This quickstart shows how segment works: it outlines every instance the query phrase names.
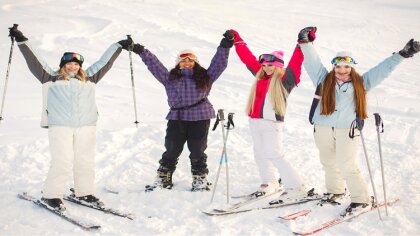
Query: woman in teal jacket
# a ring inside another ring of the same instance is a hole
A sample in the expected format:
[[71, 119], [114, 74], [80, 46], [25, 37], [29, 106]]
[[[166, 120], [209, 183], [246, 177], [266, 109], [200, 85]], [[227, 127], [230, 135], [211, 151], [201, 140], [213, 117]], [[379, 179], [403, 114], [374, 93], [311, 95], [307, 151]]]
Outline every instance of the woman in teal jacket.
[[304, 66], [315, 86], [320, 85], [320, 95], [319, 104], [315, 103], [313, 117], [315, 142], [320, 154], [320, 160], [325, 172], [325, 178], [327, 191], [326, 200], [330, 202], [334, 202], [343, 196], [347, 185], [351, 198], [351, 203], [342, 215], [350, 214], [355, 211], [368, 209], [371, 202], [366, 183], [361, 174], [356, 160], [358, 145], [358, 139], [349, 137], [350, 125], [357, 117], [363, 120], [367, 118], [366, 92], [372, 89], [385, 79], [405, 58], [411, 57], [420, 50], [420, 43], [411, 39], [402, 50], [393, 54], [377, 65], [362, 75], [358, 74], [355, 69], [356, 62], [351, 53], [345, 51], [339, 52], [331, 61], [333, 68], [330, 72], [322, 64], [320, 59], [311, 42], [315, 40], [316, 27], [307, 27], [300, 31], [298, 38], [304, 57]]
[[121, 52], [121, 48], [127, 49], [132, 40], [122, 40], [117, 43], [112, 44], [98, 61], [85, 70], [81, 69], [84, 61], [83, 56], [77, 53], [69, 52], [64, 53], [60, 61], [59, 70], [54, 71], [36, 55], [30, 46], [26, 37], [15, 27], [11, 27], [9, 33], [18, 43], [19, 48], [23, 55], [32, 74], [42, 83], [43, 93], [43, 103], [41, 127], [48, 128], [49, 143], [51, 154], [51, 165], [44, 185], [42, 203], [51, 209], [63, 211], [65, 210], [62, 200], [67, 180], [73, 167], [74, 185], [74, 192], [72, 196], [85, 203], [100, 206], [104, 205], [94, 194], [94, 161], [96, 141], [96, 125], [98, 114], [96, 106], [95, 91], [96, 85], [110, 69]]

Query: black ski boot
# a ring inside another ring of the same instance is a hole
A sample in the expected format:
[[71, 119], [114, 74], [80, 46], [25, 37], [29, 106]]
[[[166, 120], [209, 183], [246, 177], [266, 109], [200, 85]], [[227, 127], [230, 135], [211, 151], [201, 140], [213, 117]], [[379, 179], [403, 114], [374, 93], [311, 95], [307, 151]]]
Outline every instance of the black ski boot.
[[163, 189], [171, 189], [173, 186], [172, 180], [172, 176], [173, 172], [169, 171], [161, 171], [162, 168], [159, 168], [157, 172], [157, 177], [156, 175], [155, 182], [151, 185], [146, 185], [145, 187], [145, 191], [148, 192], [152, 191], [156, 188], [159, 187]]
[[57, 211], [61, 211], [62, 212], [66, 210], [66, 209], [61, 199], [59, 198], [50, 198], [52, 199], [42, 197], [41, 200], [43, 204], [49, 208]]
[[78, 197], [74, 196], [71, 197], [73, 197], [81, 202], [85, 204], [94, 206], [99, 207], [103, 207], [104, 205], [104, 203], [98, 198], [93, 195], [88, 195], [84, 196]]
[[192, 187], [191, 191], [195, 192], [198, 191], [210, 191], [210, 187], [208, 187], [212, 184], [208, 182], [207, 179], [207, 174], [202, 174], [198, 175], [193, 175]]

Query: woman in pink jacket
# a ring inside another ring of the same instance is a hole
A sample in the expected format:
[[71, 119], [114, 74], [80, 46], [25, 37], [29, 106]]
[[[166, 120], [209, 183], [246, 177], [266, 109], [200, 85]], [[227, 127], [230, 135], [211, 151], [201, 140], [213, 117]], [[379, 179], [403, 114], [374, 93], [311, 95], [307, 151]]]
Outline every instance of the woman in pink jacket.
[[257, 59], [249, 49], [236, 30], [230, 30], [235, 35], [234, 42], [236, 51], [241, 61], [246, 65], [248, 69], [256, 78], [252, 86], [247, 104], [246, 110], [248, 114], [250, 127], [254, 145], [254, 155], [262, 182], [258, 191], [255, 192], [256, 197], [273, 194], [280, 191], [284, 191], [284, 188], [291, 188], [303, 194], [307, 194], [302, 180], [298, 174], [284, 157], [283, 136], [284, 117], [286, 110], [288, 96], [292, 90], [300, 81], [301, 68], [304, 57], [298, 44], [296, 47], [288, 65], [285, 69], [283, 58], [283, 51], [275, 51], [270, 54], [263, 54]]

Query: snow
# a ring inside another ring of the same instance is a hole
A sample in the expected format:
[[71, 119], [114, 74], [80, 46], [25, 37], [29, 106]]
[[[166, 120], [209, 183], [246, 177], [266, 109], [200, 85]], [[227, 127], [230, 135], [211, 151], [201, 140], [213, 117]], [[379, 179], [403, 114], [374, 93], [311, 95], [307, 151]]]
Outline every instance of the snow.
[[[168, 68], [173, 68], [176, 52], [189, 47], [197, 52], [201, 64], [207, 68], [225, 29], [237, 29], [256, 55], [281, 49], [285, 51], [287, 62], [293, 50], [299, 29], [313, 25], [318, 27], [316, 48], [326, 66], [338, 50], [351, 50], [358, 61], [357, 70], [363, 72], [374, 66], [392, 53], [401, 49], [410, 38], [420, 39], [420, 2], [412, 0], [335, 1], [331, 0], [308, 1], [239, 1], [205, 0], [199, 1], [141, 0], [78, 0], [70, 1], [32, 0], [0, 0], [0, 7], [0, 66], [0, 88], [2, 95], [10, 47], [7, 28], [17, 23], [32, 45], [50, 66], [57, 68], [63, 51], [78, 51], [85, 57], [87, 66], [94, 62], [110, 44], [125, 38], [127, 34], [156, 54]], [[286, 235], [337, 214], [336, 210], [326, 210], [309, 216], [302, 222], [283, 223], [277, 217], [305, 208], [305, 205], [226, 216], [209, 217], [200, 212], [210, 207], [211, 192], [190, 193], [191, 175], [187, 150], [181, 156], [174, 177], [175, 185], [173, 190], [144, 193], [144, 186], [152, 182], [162, 153], [168, 107], [163, 87], [156, 81], [137, 56], [133, 57], [139, 128], [134, 125], [134, 113], [128, 53], [123, 52], [107, 75], [97, 86], [97, 102], [100, 113], [97, 131], [96, 179], [98, 196], [111, 207], [135, 213], [136, 219], [132, 221], [65, 203], [73, 213], [89, 218], [103, 226], [98, 234], [118, 235]], [[416, 158], [420, 156], [420, 81], [420, 55], [416, 56], [400, 64], [394, 73], [370, 93], [368, 99], [370, 117], [365, 124], [364, 135], [377, 192], [382, 200], [382, 186], [377, 137], [373, 114], [378, 111], [384, 119], [385, 132], [381, 134], [387, 193], [388, 198], [400, 198], [401, 202], [389, 208], [389, 216], [380, 221], [375, 210], [349, 223], [344, 223], [325, 231], [323, 235], [416, 235], [420, 230], [420, 185], [419, 162]], [[15, 46], [0, 131], [0, 208], [0, 235], [92, 235], [32, 204], [16, 197], [17, 193], [26, 191], [33, 195], [39, 196], [49, 165], [50, 155], [46, 130], [39, 127], [42, 101], [40, 84], [30, 73], [19, 50]], [[235, 113], [235, 129], [230, 132], [227, 144], [228, 151], [231, 194], [238, 195], [251, 192], [259, 186], [259, 177], [253, 157], [252, 143], [244, 107], [253, 78], [238, 58], [235, 51], [231, 50], [228, 67], [213, 87], [210, 98], [215, 108]], [[299, 171], [307, 184], [321, 192], [325, 191], [323, 174], [307, 117], [314, 90], [307, 73], [303, 70], [301, 85], [290, 95], [285, 127], [285, 146], [288, 158]], [[220, 127], [209, 135], [208, 150], [209, 180], [214, 182], [223, 145]], [[225, 170], [223, 165], [214, 202], [223, 205], [226, 200]], [[359, 148], [360, 163], [365, 179], [370, 180], [361, 146]], [[118, 195], [107, 192], [105, 188], [119, 191]]]

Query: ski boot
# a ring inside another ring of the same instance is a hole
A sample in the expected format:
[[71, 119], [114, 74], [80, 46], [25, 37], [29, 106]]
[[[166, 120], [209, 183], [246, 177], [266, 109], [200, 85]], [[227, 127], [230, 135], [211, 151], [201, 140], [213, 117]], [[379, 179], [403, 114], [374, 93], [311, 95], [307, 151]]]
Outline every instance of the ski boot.
[[324, 204], [339, 205], [341, 205], [341, 202], [348, 197], [349, 197], [349, 193], [346, 188], [344, 192], [344, 193], [337, 194], [329, 193], [324, 193], [324, 195], [320, 202], [317, 204], [321, 206]]
[[159, 168], [157, 172], [157, 177], [156, 175], [155, 182], [151, 185], [146, 185], [145, 187], [145, 191], [148, 192], [152, 191], [156, 188], [159, 187], [163, 189], [170, 189], [173, 187], [172, 176], [173, 172], [169, 171], [161, 171], [162, 168]]
[[41, 203], [50, 209], [57, 211], [64, 212], [66, 209], [61, 199], [59, 198], [46, 198], [42, 197], [41, 199]]
[[356, 203], [352, 202], [345, 210], [344, 212], [339, 215], [343, 217], [349, 216], [355, 214], [357, 215], [362, 212], [369, 211], [374, 205], [374, 198], [372, 195], [371, 200], [371, 202], [365, 203]]
[[199, 175], [193, 175], [192, 187], [191, 191], [195, 192], [198, 191], [210, 191], [210, 187], [208, 187], [212, 184], [208, 182], [207, 179], [207, 174], [203, 174]]

